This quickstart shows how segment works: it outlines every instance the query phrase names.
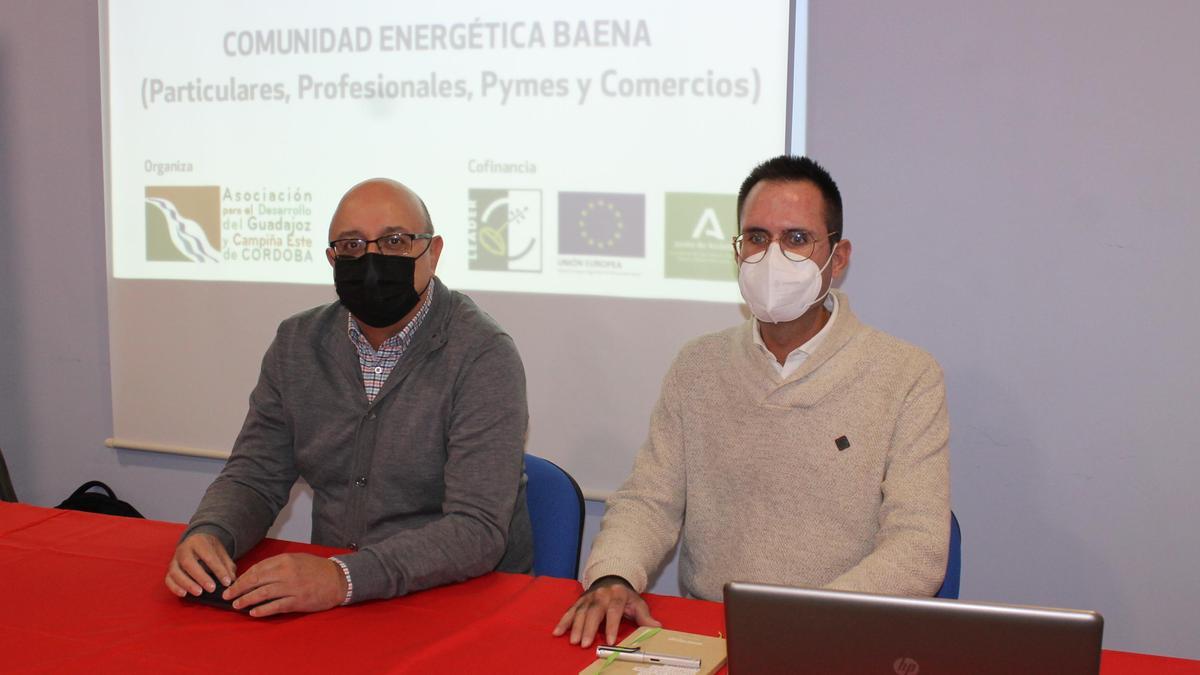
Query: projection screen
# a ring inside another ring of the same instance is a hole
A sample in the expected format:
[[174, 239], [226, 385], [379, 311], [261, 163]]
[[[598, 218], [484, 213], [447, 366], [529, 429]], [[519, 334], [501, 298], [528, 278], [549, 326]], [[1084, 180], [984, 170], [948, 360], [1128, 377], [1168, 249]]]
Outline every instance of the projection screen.
[[[751, 167], [768, 156], [803, 148], [805, 4], [785, 1], [745, 3], [608, 2], [602, 6], [534, 1], [423, 3], [369, 1], [330, 3], [110, 0], [103, 6], [111, 339], [115, 446], [226, 456], [242, 419], [259, 360], [279, 319], [332, 298], [332, 274], [324, 253], [329, 216], [346, 188], [372, 175], [397, 178], [421, 194], [446, 245], [437, 274], [449, 287], [469, 293], [514, 333], [531, 374], [531, 413], [543, 447], [529, 449], [572, 466], [571, 454], [591, 452], [566, 421], [538, 421], [539, 409], [558, 417], [559, 377], [592, 377], [606, 382], [594, 391], [632, 389], [640, 406], [651, 400], [672, 353], [694, 328], [741, 320], [730, 241], [735, 232], [735, 189]], [[605, 358], [576, 360], [582, 371], [535, 377], [546, 343], [572, 339], [563, 322], [620, 334]], [[617, 441], [625, 470], [643, 431], [648, 410], [622, 412], [619, 424], [642, 427]], [[630, 384], [604, 363], [619, 358], [656, 377]], [[621, 471], [580, 481], [590, 487], [611, 489]], [[683, 317], [660, 328], [642, 326], [648, 314]], [[606, 408], [583, 387], [579, 410]], [[648, 331], [651, 346], [623, 332]], [[641, 369], [636, 353], [655, 359]]]

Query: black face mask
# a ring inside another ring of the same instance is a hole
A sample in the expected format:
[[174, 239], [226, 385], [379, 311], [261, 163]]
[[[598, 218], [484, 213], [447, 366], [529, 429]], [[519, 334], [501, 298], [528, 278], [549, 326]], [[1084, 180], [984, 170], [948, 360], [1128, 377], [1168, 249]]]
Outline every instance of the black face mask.
[[395, 324], [414, 308], [421, 297], [414, 287], [415, 258], [403, 256], [367, 253], [358, 258], [336, 258], [334, 265], [335, 288], [341, 302], [356, 318], [372, 327], [381, 328]]

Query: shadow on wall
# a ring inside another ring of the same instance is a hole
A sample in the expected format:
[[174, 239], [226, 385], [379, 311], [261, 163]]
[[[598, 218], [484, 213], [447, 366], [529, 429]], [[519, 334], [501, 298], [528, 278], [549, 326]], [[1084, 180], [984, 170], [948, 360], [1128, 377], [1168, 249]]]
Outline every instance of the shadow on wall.
[[[123, 449], [111, 450], [116, 454], [124, 481], [130, 487], [121, 495], [151, 519], [185, 523], [194, 512], [207, 488], [217, 476], [224, 465], [224, 460]], [[169, 490], [157, 489], [152, 486], [162, 483], [171, 485]]]
[[[947, 382], [952, 427], [951, 452], [953, 506], [963, 524], [962, 599], [1095, 610], [1111, 619], [1128, 615], [1130, 608], [1126, 590], [1105, 559], [1105, 554], [1062, 523], [1077, 522], [1082, 515], [1065, 513], [1072, 509], [1090, 511], [1095, 519], [1105, 518], [1096, 504], [1077, 504], [1072, 500], [1075, 492], [1055, 483], [1062, 478], [1084, 479], [1088, 476], [1064, 476], [1048, 461], [1055, 449], [1038, 433], [1024, 407], [1030, 402], [983, 371], [963, 369], [957, 381]], [[1088, 589], [1110, 588], [1109, 600], [1103, 607]], [[1049, 575], [1046, 570], [1075, 569], [1080, 573], [1069, 578]], [[1021, 547], [1001, 546], [994, 542], [1025, 542]], [[954, 424], [955, 419], [988, 421]], [[1011, 589], [1001, 594], [989, 589]]]
[[[161, 481], [164, 472], [170, 472], [172, 489], [168, 491], [145, 489], [129, 493], [127, 499], [151, 518], [175, 522], [186, 523], [197, 508], [207, 488], [219, 474], [224, 465], [224, 460], [130, 450], [118, 450], [119, 463], [127, 473], [139, 473], [143, 471]], [[301, 478], [292, 488], [288, 504], [283, 508], [268, 532], [268, 537], [297, 541], [310, 542], [312, 490]], [[139, 485], [138, 481], [130, 479], [130, 484]]]
[[311, 520], [313, 493], [312, 489], [303, 479], [299, 479], [293, 486], [289, 496], [289, 501], [281, 511], [267, 534], [268, 537], [297, 541], [311, 542]]
[[6, 33], [13, 28], [0, 26], [0, 231], [5, 239], [0, 242], [0, 311], [4, 327], [0, 329], [0, 352], [7, 357], [0, 360], [0, 448], [4, 449], [7, 462], [18, 498], [29, 494], [28, 479], [29, 474], [27, 425], [23, 423], [29, 415], [21, 356], [24, 352], [20, 327], [24, 325], [22, 308], [20, 300], [23, 296], [19, 262], [24, 245], [15, 215], [13, 178], [20, 163], [14, 155], [16, 127], [14, 120], [16, 113], [11, 94], [11, 71], [14, 66]]

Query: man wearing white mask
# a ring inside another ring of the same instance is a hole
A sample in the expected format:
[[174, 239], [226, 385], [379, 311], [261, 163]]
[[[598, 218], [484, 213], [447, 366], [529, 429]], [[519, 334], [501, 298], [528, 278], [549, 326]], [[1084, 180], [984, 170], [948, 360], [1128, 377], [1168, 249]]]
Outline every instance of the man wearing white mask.
[[682, 349], [668, 373], [651, 419], [649, 438], [639, 452], [631, 476], [611, 498], [584, 571], [585, 593], [565, 612], [553, 632], [587, 648], [603, 624], [607, 643], [615, 641], [623, 616], [642, 625], [659, 625], [641, 594], [679, 539], [679, 582], [689, 596], [719, 601], [724, 583], [736, 580], [914, 596], [933, 596], [943, 581], [949, 536], [948, 420], [942, 372], [930, 354], [858, 322], [844, 293], [830, 287], [850, 263], [851, 243], [842, 237], [842, 201], [836, 184], [824, 169], [806, 157], [779, 156], [756, 167], [742, 185], [738, 199], [739, 235], [733, 240], [741, 291], [754, 317], [738, 326], [693, 340]]

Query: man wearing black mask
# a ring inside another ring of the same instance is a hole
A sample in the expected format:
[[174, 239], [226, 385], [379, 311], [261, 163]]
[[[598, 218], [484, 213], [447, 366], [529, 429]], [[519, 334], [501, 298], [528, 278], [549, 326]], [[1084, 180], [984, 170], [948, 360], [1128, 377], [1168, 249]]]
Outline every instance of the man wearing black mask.
[[[446, 288], [434, 276], [443, 245], [419, 196], [397, 182], [375, 178], [355, 186], [342, 198], [330, 224], [328, 256], [340, 302], [308, 310], [284, 321], [267, 353], [246, 420], [227, 465], [205, 494], [170, 562], [165, 585], [179, 597], [228, 586], [222, 596], [256, 616], [327, 609], [341, 604], [394, 596], [495, 571], [528, 572], [532, 565], [532, 538], [522, 482], [522, 458], [527, 416], [523, 367], [511, 338], [467, 297]], [[313, 488], [313, 543], [352, 549], [329, 559], [302, 553], [271, 557], [238, 574], [234, 561], [261, 540], [285, 503], [298, 476]]]

